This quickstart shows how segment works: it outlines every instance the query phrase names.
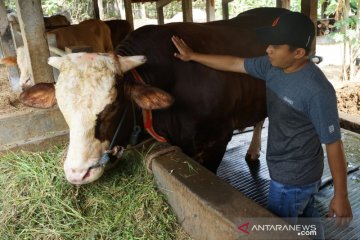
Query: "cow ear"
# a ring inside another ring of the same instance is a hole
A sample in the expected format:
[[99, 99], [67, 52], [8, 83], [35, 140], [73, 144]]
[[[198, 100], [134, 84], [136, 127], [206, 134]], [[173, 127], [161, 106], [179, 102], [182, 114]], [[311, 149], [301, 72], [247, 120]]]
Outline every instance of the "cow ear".
[[60, 57], [52, 56], [53, 57], [49, 57], [48, 60], [48, 64], [55, 68], [60, 70], [61, 64], [62, 66], [63, 58], [64, 57]]
[[17, 58], [15, 57], [6, 57], [4, 58], [3, 58], [0, 60], [0, 64], [3, 64], [7, 66], [16, 66], [17, 64]]
[[20, 95], [20, 102], [21, 102], [25, 105], [30, 107], [41, 108], [49, 108], [55, 105], [56, 103], [55, 91], [55, 87], [54, 83], [39, 83], [27, 89], [23, 92]]
[[124, 73], [132, 69], [145, 63], [146, 61], [146, 57], [142, 55], [132, 56], [122, 57], [124, 56], [117, 55], [117, 56], [119, 60], [121, 72]]
[[162, 90], [148, 85], [142, 84], [137, 84], [132, 86], [130, 90], [131, 96], [132, 99], [138, 104], [140, 108], [144, 109], [149, 110], [161, 109], [169, 107], [174, 101], [173, 97], [169, 94]]

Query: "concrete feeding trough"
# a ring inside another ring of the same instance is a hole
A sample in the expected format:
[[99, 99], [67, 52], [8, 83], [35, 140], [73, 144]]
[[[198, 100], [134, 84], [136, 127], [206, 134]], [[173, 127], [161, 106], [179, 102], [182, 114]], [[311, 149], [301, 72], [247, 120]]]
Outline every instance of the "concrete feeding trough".
[[264, 225], [268, 224], [277, 225], [287, 225], [284, 221], [253, 201], [193, 160], [183, 153], [179, 148], [171, 146], [167, 144], [151, 141], [146, 143], [143, 147], [143, 152], [148, 153], [145, 157], [145, 162], [148, 167], [153, 173], [159, 190], [166, 195], [168, 202], [177, 216], [178, 221], [184, 229], [193, 239], [205, 239], [212, 240], [225, 239], [229, 240], [234, 239], [241, 239], [250, 237], [253, 239], [268, 239], [271, 233], [271, 239], [308, 239], [305, 237], [300, 237], [296, 232], [290, 231], [255, 231], [251, 232], [249, 225], [254, 225], [259, 224]]
[[27, 150], [36, 151], [45, 149], [47, 147], [56, 144], [68, 142], [68, 127], [59, 109], [55, 108], [42, 110], [38, 109], [33, 109], [26, 111], [16, 112], [9, 114], [0, 115], [0, 153], [3, 153], [9, 150], [13, 151], [22, 149]]

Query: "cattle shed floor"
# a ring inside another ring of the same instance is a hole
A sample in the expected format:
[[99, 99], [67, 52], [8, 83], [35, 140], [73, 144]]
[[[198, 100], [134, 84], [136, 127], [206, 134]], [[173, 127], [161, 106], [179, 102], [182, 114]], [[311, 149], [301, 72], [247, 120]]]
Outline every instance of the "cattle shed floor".
[[[235, 134], [229, 143], [225, 155], [217, 173], [218, 176], [251, 199], [266, 208], [270, 180], [267, 166], [265, 158], [266, 154], [267, 122], [262, 132], [262, 148], [259, 164], [247, 164], [245, 160], [245, 155], [252, 136], [252, 131], [244, 131], [244, 133]], [[346, 130], [342, 129], [343, 140], [345, 148], [348, 165], [348, 182], [349, 198], [351, 203], [354, 218], [349, 227], [345, 229], [336, 228], [333, 222], [325, 219], [328, 209], [328, 207], [333, 195], [333, 188], [331, 176], [327, 162], [325, 158], [325, 165], [320, 192], [316, 198], [316, 204], [321, 216], [324, 226], [326, 239], [360, 239], [360, 172], [358, 167], [360, 164], [360, 152], [359, 147], [360, 139], [360, 135]]]

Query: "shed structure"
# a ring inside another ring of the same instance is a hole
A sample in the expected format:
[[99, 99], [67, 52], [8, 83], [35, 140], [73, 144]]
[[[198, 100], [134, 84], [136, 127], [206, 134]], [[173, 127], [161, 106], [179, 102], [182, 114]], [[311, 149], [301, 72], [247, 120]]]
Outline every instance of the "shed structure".
[[[54, 79], [51, 67], [47, 64], [47, 60], [50, 55], [44, 27], [43, 16], [40, 0], [15, 0], [21, 33], [22, 38], [26, 53], [28, 57], [32, 76], [35, 83], [44, 82], [54, 82]], [[0, 0], [0, 29], [1, 37], [0, 42], [3, 56], [15, 56], [16, 41], [10, 41], [15, 38], [12, 34], [11, 28], [7, 20], [5, 5], [5, 0]], [[164, 20], [163, 7], [174, 0], [124, 0], [126, 19], [133, 26], [132, 4], [142, 2], [156, 2], [158, 21], [159, 24], [164, 24]], [[318, 1], [301, 0], [301, 11], [310, 17], [316, 25], [317, 13], [317, 7]], [[192, 0], [181, 0], [183, 13], [183, 22], [192, 22]], [[13, 90], [20, 90], [18, 85], [19, 73], [16, 67], [10, 67], [8, 70], [9, 79]], [[215, 20], [215, 0], [206, 0], [206, 7], [207, 21], [211, 21]], [[229, 19], [228, 9], [228, 5], [232, 0], [222, 0], [223, 12], [223, 19]], [[290, 0], [277, 0], [276, 7], [286, 8], [290, 8]], [[97, 4], [97, 0], [93, 0], [95, 13], [95, 17], [99, 19], [99, 9]], [[315, 50], [315, 41], [312, 48]]]

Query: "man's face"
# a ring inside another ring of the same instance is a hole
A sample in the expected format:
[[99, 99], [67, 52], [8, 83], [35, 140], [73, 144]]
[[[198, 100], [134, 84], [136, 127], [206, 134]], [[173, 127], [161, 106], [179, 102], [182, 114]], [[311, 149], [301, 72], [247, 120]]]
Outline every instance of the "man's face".
[[296, 59], [295, 60], [296, 51], [291, 52], [289, 48], [289, 45], [283, 44], [285, 45], [269, 45], [266, 50], [267, 53], [272, 66], [282, 68], [280, 69], [285, 69], [293, 65]]

